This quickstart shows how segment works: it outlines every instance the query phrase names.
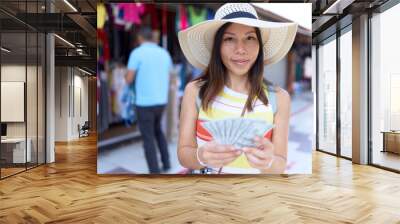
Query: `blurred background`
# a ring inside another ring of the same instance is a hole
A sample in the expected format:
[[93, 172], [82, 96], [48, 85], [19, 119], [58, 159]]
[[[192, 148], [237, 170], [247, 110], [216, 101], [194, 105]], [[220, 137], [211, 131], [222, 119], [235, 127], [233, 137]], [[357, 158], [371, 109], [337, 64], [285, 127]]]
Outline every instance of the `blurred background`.
[[[125, 80], [127, 62], [131, 51], [138, 46], [137, 33], [141, 26], [148, 26], [152, 29], [155, 42], [168, 51], [173, 61], [173, 72], [169, 86], [169, 92], [168, 103], [162, 119], [162, 128], [167, 139], [171, 164], [171, 169], [163, 173], [178, 174], [183, 174], [188, 171], [179, 164], [177, 156], [177, 141], [179, 126], [179, 111], [184, 88], [188, 82], [199, 75], [202, 71], [190, 65], [186, 60], [180, 48], [177, 36], [179, 31], [202, 21], [213, 19], [215, 12], [222, 4], [154, 4], [130, 3], [97, 3], [97, 33], [98, 43], [97, 50], [98, 54], [97, 61], [97, 119], [98, 141], [98, 159], [97, 170], [99, 174], [123, 174], [130, 173], [145, 174], [149, 172], [146, 163], [141, 135], [138, 129], [135, 113], [133, 109], [134, 97], [125, 97], [135, 93], [126, 93], [128, 85]], [[299, 26], [294, 43], [289, 53], [279, 62], [265, 67], [265, 78], [290, 92], [292, 102], [289, 135], [289, 147], [286, 173], [311, 173], [312, 162], [311, 153], [314, 146], [315, 125], [314, 120], [315, 112], [314, 101], [315, 95], [313, 79], [315, 66], [311, 59], [311, 3], [278, 4], [256, 3], [254, 5], [260, 19], [279, 22], [297, 22]]]

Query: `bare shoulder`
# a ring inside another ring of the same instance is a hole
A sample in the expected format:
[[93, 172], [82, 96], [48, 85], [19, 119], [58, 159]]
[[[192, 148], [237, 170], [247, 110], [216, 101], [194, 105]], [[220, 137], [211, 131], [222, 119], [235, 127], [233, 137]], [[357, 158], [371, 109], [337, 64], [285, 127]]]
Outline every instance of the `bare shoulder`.
[[200, 85], [200, 81], [196, 80], [197, 81], [192, 81], [187, 84], [185, 88], [185, 95], [193, 96], [196, 97], [199, 91], [201, 86]]
[[277, 86], [275, 88], [276, 92], [276, 96], [277, 98], [278, 104], [285, 105], [290, 104], [290, 97], [289, 93], [285, 90]]

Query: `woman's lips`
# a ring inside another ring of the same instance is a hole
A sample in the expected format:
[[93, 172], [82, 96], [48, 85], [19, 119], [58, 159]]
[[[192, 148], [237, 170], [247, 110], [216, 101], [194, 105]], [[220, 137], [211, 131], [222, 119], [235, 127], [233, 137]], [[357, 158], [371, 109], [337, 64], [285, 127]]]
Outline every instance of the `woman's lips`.
[[232, 62], [239, 65], [244, 65], [248, 63], [249, 61], [250, 60], [242, 59], [238, 59], [236, 60], [232, 59]]

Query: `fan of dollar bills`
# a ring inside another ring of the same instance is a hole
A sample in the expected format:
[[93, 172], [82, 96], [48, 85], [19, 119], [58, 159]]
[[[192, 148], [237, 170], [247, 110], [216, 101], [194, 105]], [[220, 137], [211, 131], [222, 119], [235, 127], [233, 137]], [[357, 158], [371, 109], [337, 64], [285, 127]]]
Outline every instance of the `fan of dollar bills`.
[[251, 119], [245, 118], [234, 118], [232, 119], [228, 119], [212, 121], [204, 122], [203, 125], [206, 130], [212, 135], [214, 140], [220, 144], [226, 144], [235, 146], [236, 148], [249, 147], [255, 147], [254, 142], [254, 136], [263, 136], [270, 130], [275, 126], [269, 123], [264, 120]]

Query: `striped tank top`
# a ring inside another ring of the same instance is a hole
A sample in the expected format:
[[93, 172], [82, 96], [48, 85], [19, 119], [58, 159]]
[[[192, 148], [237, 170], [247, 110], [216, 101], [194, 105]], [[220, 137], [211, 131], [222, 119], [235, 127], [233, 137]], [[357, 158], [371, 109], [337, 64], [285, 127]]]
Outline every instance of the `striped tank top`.
[[[202, 126], [203, 122], [225, 119], [241, 117], [242, 112], [248, 97], [248, 95], [235, 91], [224, 85], [223, 91], [210, 103], [209, 111], [211, 112], [206, 113], [201, 106], [201, 102], [199, 97], [197, 97], [196, 104], [199, 111], [196, 126], [197, 145], [200, 147], [207, 142], [214, 140], [211, 134]], [[275, 91], [267, 90], [269, 88], [265, 88], [265, 92], [269, 102], [268, 105], [263, 104], [258, 98], [251, 112], [246, 111], [242, 118], [246, 118], [264, 120], [272, 125], [274, 120], [274, 115], [276, 111], [276, 100]], [[251, 167], [248, 162], [246, 156], [242, 153], [237, 159], [222, 168], [221, 173], [242, 174], [252, 174], [259, 173], [259, 170]], [[264, 134], [264, 137], [272, 140], [272, 130], [271, 130]], [[211, 173], [218, 173], [219, 169], [212, 169]]]

